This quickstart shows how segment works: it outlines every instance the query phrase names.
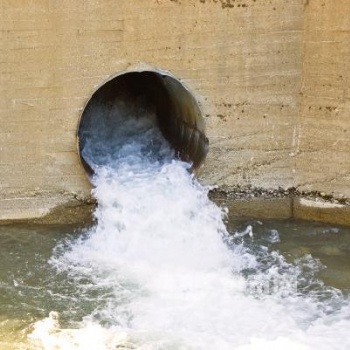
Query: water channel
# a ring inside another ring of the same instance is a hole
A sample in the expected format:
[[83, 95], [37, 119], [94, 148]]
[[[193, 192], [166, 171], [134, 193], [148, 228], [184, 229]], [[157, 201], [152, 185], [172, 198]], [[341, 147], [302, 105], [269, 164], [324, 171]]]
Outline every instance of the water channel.
[[[82, 155], [93, 169], [94, 194], [99, 204], [95, 214], [97, 223], [93, 227], [16, 225], [0, 227], [0, 349], [162, 349], [167, 350], [184, 349], [350, 349], [350, 307], [349, 301], [350, 279], [350, 228], [308, 222], [241, 220], [234, 219], [207, 198], [208, 189], [200, 185], [190, 171], [190, 165], [174, 158], [173, 152], [162, 137], [152, 116], [139, 115], [123, 120], [116, 131], [101, 126], [101, 133], [96, 133], [96, 139], [87, 139]], [[99, 142], [110, 137], [111, 143]]]

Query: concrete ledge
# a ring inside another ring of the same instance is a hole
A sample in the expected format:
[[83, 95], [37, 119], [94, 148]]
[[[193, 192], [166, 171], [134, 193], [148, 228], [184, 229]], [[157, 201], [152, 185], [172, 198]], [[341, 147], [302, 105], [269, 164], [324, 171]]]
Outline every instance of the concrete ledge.
[[244, 199], [240, 199], [224, 201], [217, 200], [213, 199], [217, 204], [223, 207], [227, 207], [229, 211], [231, 217], [243, 218], [278, 219], [287, 219], [292, 217], [292, 210], [291, 206], [292, 202], [290, 198], [262, 198]]
[[235, 189], [234, 191], [226, 192], [218, 190], [210, 193], [211, 199], [220, 206], [228, 208], [231, 217], [266, 219], [299, 219], [329, 223], [350, 226], [350, 207], [349, 200], [342, 198], [340, 204], [339, 200], [328, 196], [325, 199], [322, 194], [314, 193], [307, 193], [301, 194], [294, 189], [276, 191], [267, 191], [252, 188], [244, 189], [240, 188], [240, 190]]
[[[233, 191], [214, 190], [209, 193], [209, 197], [219, 206], [228, 208], [231, 217], [242, 218], [271, 219], [301, 219], [350, 226], [350, 207], [349, 200], [343, 198], [341, 203], [336, 199], [329, 197], [324, 198], [320, 195], [314, 194], [306, 194], [302, 195], [294, 190], [267, 190], [248, 188], [241, 188]], [[28, 194], [24, 196], [5, 199], [0, 199], [0, 224], [8, 224], [22, 222], [49, 224], [88, 224], [93, 222], [93, 213], [96, 203], [94, 199], [80, 197], [76, 194], [63, 193], [54, 195], [46, 194]]]
[[92, 198], [80, 198], [77, 194], [69, 193], [27, 193], [21, 196], [11, 196], [5, 199], [0, 199], [0, 224], [8, 224], [24, 222], [51, 224], [64, 224], [87, 223], [92, 221], [92, 214], [95, 203]]
[[299, 219], [303, 219], [323, 222], [335, 224], [346, 225], [350, 226], [350, 206], [345, 204], [340, 204], [306, 199], [302, 198], [298, 198], [293, 201], [293, 217]]

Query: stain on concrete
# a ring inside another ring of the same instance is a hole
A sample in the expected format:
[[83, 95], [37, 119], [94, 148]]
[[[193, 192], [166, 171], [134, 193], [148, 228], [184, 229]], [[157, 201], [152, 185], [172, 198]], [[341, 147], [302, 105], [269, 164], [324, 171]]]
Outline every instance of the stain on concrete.
[[[247, 0], [244, 1], [240, 0], [199, 0], [199, 2], [203, 4], [216, 3], [220, 4], [223, 9], [231, 9], [236, 7], [237, 8], [245, 8], [249, 6], [247, 2]], [[257, 0], [253, 0], [254, 3]], [[174, 0], [170, 0], [172, 1]]]
[[226, 122], [226, 117], [224, 115], [220, 114], [219, 114], [216, 116], [222, 120], [222, 121]]

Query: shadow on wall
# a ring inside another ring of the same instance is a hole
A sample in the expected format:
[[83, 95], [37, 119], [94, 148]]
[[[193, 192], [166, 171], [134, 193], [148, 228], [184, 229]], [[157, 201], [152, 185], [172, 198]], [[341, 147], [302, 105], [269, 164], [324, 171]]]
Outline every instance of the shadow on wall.
[[94, 133], [95, 118], [103, 119], [103, 123], [119, 123], [116, 119], [109, 117], [115, 113], [115, 106], [122, 105], [130, 110], [144, 110], [146, 114], [155, 114], [158, 126], [170, 145], [175, 149], [177, 157], [192, 164], [194, 170], [198, 169], [204, 161], [208, 151], [208, 140], [205, 135], [204, 122], [197, 102], [187, 89], [173, 77], [152, 71], [145, 71], [141, 72], [131, 72], [120, 75], [107, 82], [94, 93], [84, 109], [78, 130], [78, 137], [79, 151], [82, 163], [90, 177], [94, 172], [82, 155], [82, 150], [88, 136]]

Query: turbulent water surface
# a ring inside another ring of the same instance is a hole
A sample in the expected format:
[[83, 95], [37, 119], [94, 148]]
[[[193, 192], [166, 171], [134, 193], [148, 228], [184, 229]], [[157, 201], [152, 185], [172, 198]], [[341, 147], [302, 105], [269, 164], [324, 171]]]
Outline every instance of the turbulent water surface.
[[[86, 136], [83, 155], [94, 169], [94, 194], [98, 201], [96, 213], [97, 223], [93, 228], [82, 230], [65, 227], [67, 233], [62, 235], [62, 228], [37, 228], [29, 235], [30, 228], [1, 229], [2, 267], [0, 278], [1, 305], [0, 322], [3, 349], [162, 349], [166, 350], [213, 349], [350, 349], [350, 309], [347, 293], [349, 274], [349, 235], [342, 228], [310, 226], [308, 234], [300, 235], [296, 224], [284, 223], [280, 229], [276, 223], [252, 221], [240, 226], [234, 223], [230, 235], [224, 223], [226, 213], [207, 198], [208, 189], [201, 186], [189, 172], [189, 165], [177, 160], [156, 127], [152, 116], [137, 115], [133, 118], [122, 118], [116, 129], [106, 125], [97, 125], [95, 134]], [[334, 284], [317, 256], [340, 260], [348, 268]], [[301, 243], [296, 246], [292, 233], [283, 235], [283, 231], [294, 231]], [[320, 280], [320, 276], [338, 288], [332, 287]]]

